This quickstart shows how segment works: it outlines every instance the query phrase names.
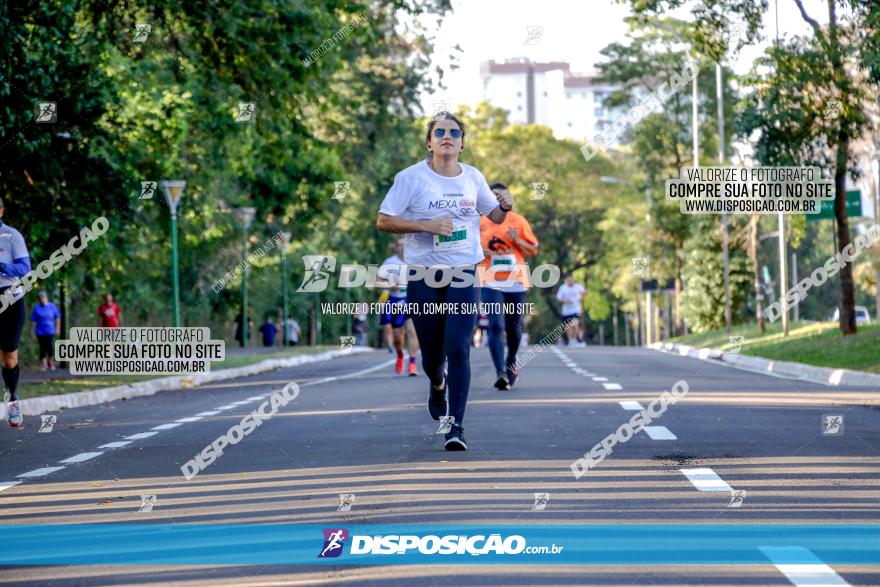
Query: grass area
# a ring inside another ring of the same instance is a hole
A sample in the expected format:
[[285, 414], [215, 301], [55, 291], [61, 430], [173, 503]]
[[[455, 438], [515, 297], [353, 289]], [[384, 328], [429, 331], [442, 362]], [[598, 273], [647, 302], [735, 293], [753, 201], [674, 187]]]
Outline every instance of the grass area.
[[740, 353], [770, 359], [795, 362], [824, 367], [843, 368], [880, 373], [880, 324], [859, 325], [857, 335], [843, 337], [836, 322], [796, 322], [791, 324], [788, 337], [783, 337], [781, 321], [767, 325], [767, 332], [761, 335], [756, 324], [743, 325], [732, 328], [730, 335], [722, 330], [674, 338], [670, 340], [698, 348], [710, 347], [725, 350], [731, 345], [728, 336], [745, 336]]
[[[134, 375], [114, 375], [100, 376], [96, 375], [78, 376], [71, 376], [65, 371], [59, 371], [58, 376], [36, 381], [23, 381], [19, 388], [19, 394], [20, 399], [77, 392], [128, 384], [166, 376]], [[221, 362], [213, 362], [211, 371], [215, 371], [246, 366], [267, 360], [318, 354], [325, 351], [338, 349], [338, 345], [325, 345], [314, 347], [306, 346], [293, 348], [276, 352], [245, 355], [231, 355]]]

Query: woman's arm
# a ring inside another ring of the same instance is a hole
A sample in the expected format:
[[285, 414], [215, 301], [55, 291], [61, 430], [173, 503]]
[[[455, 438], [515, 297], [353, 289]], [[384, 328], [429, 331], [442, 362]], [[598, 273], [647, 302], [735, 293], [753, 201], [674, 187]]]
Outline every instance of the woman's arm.
[[409, 220], [398, 217], [379, 213], [376, 225], [379, 230], [395, 233], [406, 233], [425, 232], [438, 235], [451, 236], [454, 227], [450, 218], [440, 218], [429, 220]]
[[513, 200], [512, 196], [508, 190], [500, 190], [500, 189], [493, 192], [499, 204], [487, 216], [487, 218], [496, 224], [502, 224], [506, 218], [507, 214], [513, 207]]

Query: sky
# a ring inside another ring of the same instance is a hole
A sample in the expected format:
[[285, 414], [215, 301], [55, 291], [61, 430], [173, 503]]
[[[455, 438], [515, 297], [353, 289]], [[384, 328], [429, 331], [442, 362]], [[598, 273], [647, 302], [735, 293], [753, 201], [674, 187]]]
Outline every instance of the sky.
[[[421, 21], [429, 35], [435, 38], [435, 50], [431, 66], [443, 66], [446, 89], [431, 95], [425, 92], [420, 98], [425, 112], [434, 111], [433, 102], [448, 101], [452, 106], [477, 103], [482, 98], [482, 84], [479, 74], [480, 63], [492, 59], [498, 61], [515, 57], [526, 57], [536, 61], [568, 61], [574, 73], [589, 73], [595, 71], [594, 64], [601, 59], [600, 50], [609, 44], [623, 39], [627, 29], [623, 20], [629, 13], [628, 6], [609, 0], [453, 0], [453, 11], [446, 16], [438, 30], [435, 18]], [[807, 34], [810, 29], [801, 17], [794, 0], [769, 0], [770, 7], [764, 17], [764, 41], [757, 46], [747, 48], [730, 62], [737, 73], [745, 73], [773, 38], [776, 30], [774, 4], [778, 2], [780, 36]], [[805, 0], [804, 4], [809, 14], [821, 23], [827, 22], [827, 5], [825, 0]], [[535, 44], [526, 44], [529, 27], [543, 27], [543, 33]], [[449, 57], [456, 44], [463, 50], [458, 53], [460, 69], [449, 69]], [[689, 10], [676, 12], [676, 16], [689, 19]]]

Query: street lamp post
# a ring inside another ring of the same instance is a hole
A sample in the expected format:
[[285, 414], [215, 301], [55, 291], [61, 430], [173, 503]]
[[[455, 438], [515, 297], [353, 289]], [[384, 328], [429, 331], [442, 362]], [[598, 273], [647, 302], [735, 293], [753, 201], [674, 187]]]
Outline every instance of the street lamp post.
[[280, 232], [281, 240], [281, 268], [282, 290], [282, 296], [283, 300], [282, 309], [283, 314], [282, 319], [282, 325], [283, 343], [286, 348], [289, 344], [287, 332], [288, 308], [288, 295], [287, 284], [286, 261], [286, 252], [291, 236], [291, 232], [287, 231]]
[[247, 230], [250, 226], [256, 213], [256, 209], [252, 207], [232, 208], [232, 214], [236, 221], [242, 229], [243, 241], [242, 256], [243, 268], [242, 291], [242, 344], [245, 349], [248, 345], [248, 287], [249, 265], [247, 261]]
[[[349, 281], [352, 268], [348, 266], [344, 266], [341, 270], [342, 275], [341, 278], [343, 283], [351, 283]], [[346, 328], [345, 335], [347, 336], [352, 334], [352, 313], [347, 312]], [[350, 288], [346, 287], [344, 289], [344, 300], [346, 309], [350, 308]]]
[[179, 299], [179, 280], [178, 257], [177, 224], [176, 225], [177, 211], [177, 207], [187, 182], [180, 180], [162, 180], [161, 185], [165, 198], [171, 213], [172, 268], [173, 300], [174, 327], [180, 327]]

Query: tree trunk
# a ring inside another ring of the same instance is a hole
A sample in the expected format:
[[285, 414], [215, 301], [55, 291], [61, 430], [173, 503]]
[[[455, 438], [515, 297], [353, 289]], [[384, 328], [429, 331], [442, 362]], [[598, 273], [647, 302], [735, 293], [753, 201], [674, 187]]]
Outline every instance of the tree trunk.
[[759, 329], [761, 334], [766, 333], [766, 328], [765, 319], [763, 311], [763, 291], [761, 285], [760, 268], [758, 260], [759, 227], [760, 215], [751, 215], [750, 221], [749, 238], [749, 255], [752, 265], [754, 289], [755, 293], [756, 313]]
[[[619, 346], [618, 325], [618, 309], [616, 304], [613, 304], [612, 320], [613, 332], [613, 346]], [[880, 285], [877, 286], [880, 287]]]
[[[850, 140], [849, 134], [842, 129], [838, 135], [838, 147], [835, 174], [835, 189], [836, 193], [834, 207], [836, 220], [839, 251], [845, 250], [850, 244], [848, 221], [846, 213], [846, 200], [845, 185], [847, 169], [848, 148]], [[857, 330], [855, 320], [855, 294], [852, 263], [848, 262], [840, 270], [840, 294], [839, 323], [841, 332], [845, 335], [855, 334]]]

